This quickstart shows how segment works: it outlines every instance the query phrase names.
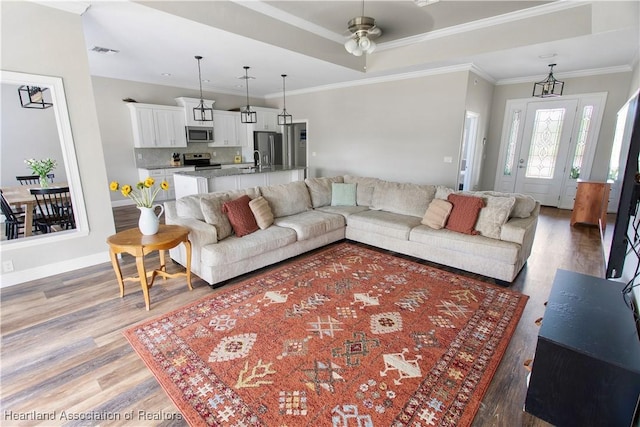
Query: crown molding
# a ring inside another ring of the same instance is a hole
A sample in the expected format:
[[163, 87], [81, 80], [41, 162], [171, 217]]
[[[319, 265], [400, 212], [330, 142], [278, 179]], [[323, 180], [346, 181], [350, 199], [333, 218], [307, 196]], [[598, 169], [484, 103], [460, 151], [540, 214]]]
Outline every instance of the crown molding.
[[[393, 75], [367, 78], [338, 83], [319, 86], [291, 91], [287, 91], [287, 96], [305, 94], [330, 90], [348, 88], [367, 85], [383, 83], [402, 80], [418, 78], [428, 76], [453, 73], [453, 72], [472, 71], [485, 75], [487, 73], [475, 71], [479, 70], [470, 63], [437, 68], [396, 74]], [[269, 99], [281, 97], [282, 92], [265, 95], [264, 99]]]
[[488, 18], [478, 20], [425, 33], [407, 37], [400, 39], [377, 44], [377, 51], [382, 51], [395, 48], [402, 47], [422, 42], [464, 33], [476, 30], [529, 18], [539, 16], [590, 4], [591, 2], [559, 0], [555, 2]]
[[229, 0], [238, 5], [270, 17], [314, 34], [332, 41], [343, 44], [345, 40], [343, 36], [318, 25], [298, 17], [287, 12], [272, 6], [260, 0], [247, 1], [239, 0]]
[[64, 11], [79, 15], [83, 15], [91, 6], [90, 2], [86, 1], [72, 1], [38, 0], [29, 0], [34, 3]]
[[[560, 73], [554, 72], [554, 76], [559, 79], [565, 78], [574, 78], [608, 74], [628, 72], [632, 72], [632, 67], [629, 65], [618, 66], [601, 68], [589, 69]], [[547, 73], [543, 76], [540, 75], [499, 80], [495, 82], [495, 86], [504, 85], [530, 83], [543, 79], [549, 74]]]

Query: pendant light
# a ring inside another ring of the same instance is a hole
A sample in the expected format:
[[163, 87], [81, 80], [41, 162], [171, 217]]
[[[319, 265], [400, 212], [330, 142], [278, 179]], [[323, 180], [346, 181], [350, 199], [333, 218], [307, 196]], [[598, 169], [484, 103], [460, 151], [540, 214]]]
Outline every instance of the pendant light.
[[534, 83], [533, 92], [532, 96], [537, 97], [545, 98], [546, 97], [556, 97], [562, 95], [563, 91], [564, 82], [557, 80], [553, 75], [553, 67], [558, 64], [549, 64], [550, 70], [548, 77], [544, 80], [539, 82]]
[[198, 106], [193, 108], [193, 115], [195, 121], [204, 122], [213, 122], [213, 109], [205, 106], [203, 97], [202, 88], [202, 80], [201, 75], [200, 60], [204, 57], [200, 56], [194, 56], [198, 63], [199, 82], [200, 92], [200, 102]]
[[283, 109], [281, 113], [277, 116], [278, 120], [278, 125], [288, 125], [292, 124], [292, 115], [288, 114], [286, 109], [285, 86], [285, 79], [287, 76], [286, 74], [282, 74], [281, 76], [283, 80]]
[[249, 66], [244, 66], [245, 76], [240, 78], [245, 79], [246, 93], [246, 97], [247, 105], [241, 111], [241, 122], [247, 124], [257, 123], [257, 113], [251, 109], [249, 102], [249, 95], [248, 82], [251, 77], [248, 76], [248, 72]]
[[45, 102], [43, 92], [49, 89], [47, 88], [42, 88], [35, 86], [31, 86], [23, 85], [18, 88], [18, 90], [21, 106], [22, 108], [45, 109], [53, 106], [53, 103]]

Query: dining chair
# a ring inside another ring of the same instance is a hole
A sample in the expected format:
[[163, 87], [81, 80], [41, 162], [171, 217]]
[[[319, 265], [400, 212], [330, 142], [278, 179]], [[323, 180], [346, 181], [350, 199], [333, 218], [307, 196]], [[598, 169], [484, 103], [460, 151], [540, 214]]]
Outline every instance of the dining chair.
[[[25, 176], [16, 176], [16, 179], [19, 181], [20, 185], [31, 185], [38, 184], [40, 183], [39, 176], [37, 175], [29, 175]], [[48, 176], [47, 177], [52, 184], [53, 182], [56, 174], [50, 173], [46, 175]]]
[[75, 229], [75, 221], [70, 194], [69, 187], [58, 187], [56, 188], [31, 188], [30, 193], [34, 195], [39, 212], [39, 217], [34, 219], [34, 222], [41, 232], [46, 233], [70, 229]]
[[19, 215], [14, 212], [12, 208], [5, 198], [1, 189], [0, 194], [1, 202], [0, 200], [2, 214], [4, 217], [5, 229], [5, 233], [7, 240], [17, 239], [20, 235], [24, 235], [24, 214]]

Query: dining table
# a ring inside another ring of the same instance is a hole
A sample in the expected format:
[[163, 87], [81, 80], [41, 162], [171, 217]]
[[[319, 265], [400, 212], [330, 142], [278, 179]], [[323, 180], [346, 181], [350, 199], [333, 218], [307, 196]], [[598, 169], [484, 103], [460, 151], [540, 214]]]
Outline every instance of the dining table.
[[[21, 208], [24, 210], [25, 218], [24, 224], [25, 228], [24, 233], [25, 237], [31, 236], [33, 228], [33, 215], [34, 209], [37, 205], [35, 196], [30, 193], [30, 189], [35, 188], [42, 188], [41, 184], [35, 184], [31, 185], [22, 185], [1, 187], [3, 195], [8, 203], [13, 208]], [[64, 182], [57, 182], [49, 185], [48, 188], [59, 188], [68, 187], [68, 183]]]

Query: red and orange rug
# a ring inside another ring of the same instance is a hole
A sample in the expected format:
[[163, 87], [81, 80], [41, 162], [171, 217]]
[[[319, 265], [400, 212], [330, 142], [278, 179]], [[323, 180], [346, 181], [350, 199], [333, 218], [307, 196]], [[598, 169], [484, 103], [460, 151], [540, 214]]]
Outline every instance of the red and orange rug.
[[192, 426], [465, 426], [470, 425], [526, 304], [526, 295], [345, 242], [293, 261], [225, 289], [171, 313], [126, 330], [124, 334]]

